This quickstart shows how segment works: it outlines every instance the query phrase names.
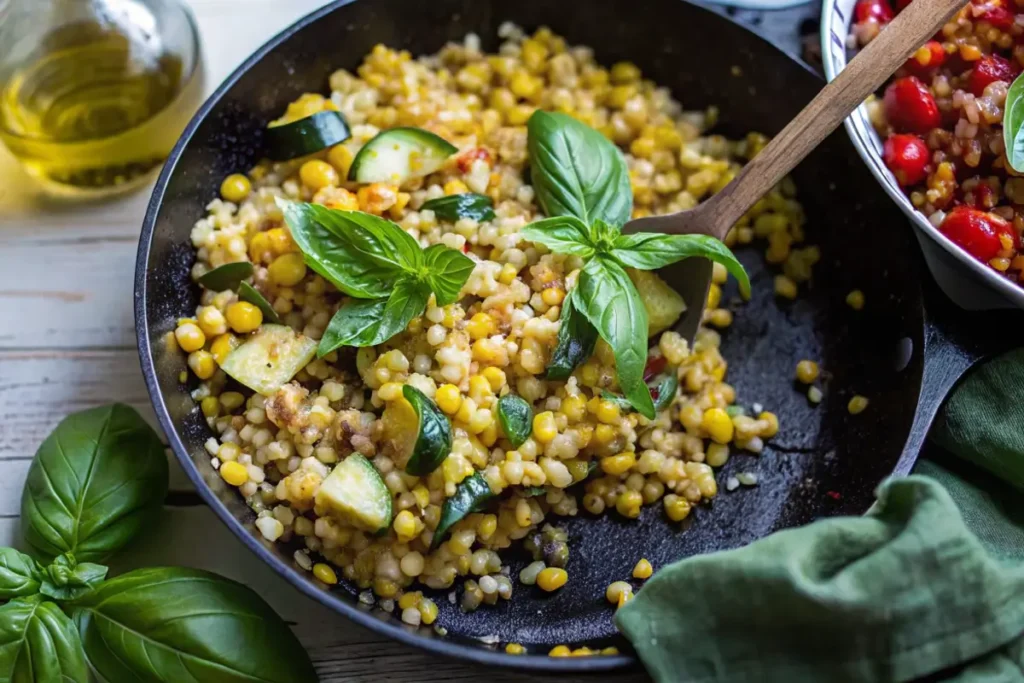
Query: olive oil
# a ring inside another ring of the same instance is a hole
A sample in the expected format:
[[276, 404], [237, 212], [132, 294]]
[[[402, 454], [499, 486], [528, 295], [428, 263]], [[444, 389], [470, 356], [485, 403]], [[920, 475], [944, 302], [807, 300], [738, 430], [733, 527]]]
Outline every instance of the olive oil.
[[27, 58], [10, 70], [0, 90], [0, 138], [30, 173], [59, 194], [98, 195], [115, 193], [142, 184], [168, 154], [197, 105], [202, 92], [199, 64], [184, 64], [181, 56], [155, 51], [153, 37], [127, 30], [123, 23], [85, 20], [64, 25], [47, 34]]

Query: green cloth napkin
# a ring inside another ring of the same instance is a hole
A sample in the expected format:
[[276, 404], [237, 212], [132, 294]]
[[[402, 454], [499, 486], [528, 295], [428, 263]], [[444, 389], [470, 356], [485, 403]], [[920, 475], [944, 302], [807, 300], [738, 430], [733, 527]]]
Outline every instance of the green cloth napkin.
[[865, 516], [834, 518], [778, 533], [740, 549], [689, 558], [660, 570], [615, 617], [618, 627], [629, 639], [656, 681], [775, 682], [953, 681], [960, 683], [1024, 682], [1024, 507], [1019, 489], [1024, 481], [1024, 349], [1000, 357], [970, 375], [950, 399], [934, 435], [940, 445], [963, 460], [947, 456], [943, 464], [923, 459], [911, 477], [886, 481], [879, 489], [877, 502]]

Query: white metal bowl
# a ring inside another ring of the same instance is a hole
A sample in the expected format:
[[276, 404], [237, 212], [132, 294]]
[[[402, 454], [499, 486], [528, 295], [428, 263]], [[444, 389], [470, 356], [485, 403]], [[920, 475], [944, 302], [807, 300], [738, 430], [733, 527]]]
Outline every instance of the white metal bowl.
[[[929, 268], [944, 292], [960, 306], [973, 310], [1004, 308], [1024, 308], [1024, 288], [1006, 279], [990, 268], [974, 259], [945, 236], [914, 208], [882, 160], [882, 142], [870, 122], [866, 107], [862, 104], [845, 120], [845, 126], [856, 149], [885, 190], [911, 220]], [[847, 43], [856, 0], [823, 0], [821, 28], [821, 41], [823, 61], [826, 77], [830, 82], [845, 68], [849, 55]]]

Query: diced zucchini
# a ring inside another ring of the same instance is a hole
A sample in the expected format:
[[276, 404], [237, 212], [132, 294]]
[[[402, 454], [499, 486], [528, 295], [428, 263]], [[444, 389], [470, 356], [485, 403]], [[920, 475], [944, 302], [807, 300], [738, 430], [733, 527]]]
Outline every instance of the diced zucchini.
[[408, 179], [426, 176], [440, 168], [448, 157], [458, 151], [456, 147], [442, 138], [426, 130], [408, 127], [401, 127], [384, 130], [363, 146], [353, 160], [349, 173], [349, 180], [365, 183], [384, 182], [400, 185]]
[[265, 396], [269, 396], [275, 393], [315, 357], [317, 342], [296, 332], [288, 326], [264, 324], [259, 331], [228, 355], [221, 366], [224, 372], [242, 384]]
[[686, 309], [685, 301], [675, 290], [657, 275], [651, 272], [632, 269], [627, 269], [627, 273], [637, 290], [643, 302], [648, 314], [648, 335], [653, 336], [672, 327]]
[[409, 474], [422, 476], [434, 471], [450, 453], [452, 445], [452, 435], [450, 422], [434, 403], [415, 387], [403, 385], [403, 397], [389, 403], [382, 417], [384, 435], [393, 448], [395, 462]]
[[269, 126], [266, 133], [267, 152], [270, 159], [277, 161], [283, 161], [312, 154], [347, 140], [351, 135], [348, 125], [341, 113], [336, 111], [325, 110], [295, 121]]
[[381, 476], [369, 460], [358, 454], [352, 454], [335, 466], [319, 487], [315, 499], [317, 506], [328, 509], [328, 513], [361, 529], [375, 533], [386, 529], [390, 526], [392, 517], [392, 496]]

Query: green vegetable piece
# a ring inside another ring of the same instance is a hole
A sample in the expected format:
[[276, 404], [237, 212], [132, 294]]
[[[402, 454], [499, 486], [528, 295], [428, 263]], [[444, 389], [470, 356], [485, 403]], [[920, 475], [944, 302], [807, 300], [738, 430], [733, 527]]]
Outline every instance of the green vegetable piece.
[[336, 466], [321, 484], [316, 495], [316, 503], [330, 510], [331, 514], [364, 530], [375, 533], [385, 530], [390, 526], [392, 518], [392, 496], [381, 476], [369, 460], [359, 454], [352, 454]]
[[409, 278], [403, 278], [397, 282], [390, 296], [386, 299], [363, 300], [352, 299], [347, 302], [335, 313], [318, 345], [317, 354], [320, 358], [342, 346], [364, 347], [377, 345], [404, 331], [412, 319], [423, 314], [430, 296], [430, 289], [425, 283]]
[[224, 372], [242, 384], [265, 396], [273, 395], [314, 358], [318, 342], [295, 332], [289, 326], [264, 324], [255, 334], [228, 355], [221, 366]]
[[[56, 604], [44, 600], [42, 596], [36, 595], [16, 599], [0, 607], [0, 681], [15, 683], [90, 683], [89, 671], [76, 627]], [[126, 681], [130, 679], [110, 679]]]
[[523, 488], [522, 495], [526, 497], [538, 497], [546, 494], [546, 488], [542, 486], [532, 486]]
[[548, 216], [576, 216], [588, 226], [598, 219], [619, 227], [629, 220], [632, 210], [632, 192], [627, 167], [621, 151], [599, 132], [565, 114], [537, 110], [530, 118], [527, 125], [528, 135], [528, 151], [531, 168], [532, 183], [541, 206]]
[[655, 417], [654, 405], [648, 388], [642, 379], [647, 358], [647, 313], [636, 289], [621, 266], [603, 256], [595, 256], [586, 263], [580, 274], [575, 294], [575, 303], [614, 351], [619, 385], [626, 397], [639, 413], [650, 419]]
[[452, 432], [449, 420], [428, 397], [414, 387], [407, 384], [402, 387], [403, 398], [389, 403], [382, 417], [384, 435], [390, 442], [396, 455], [396, 462], [403, 463], [405, 471], [410, 475], [423, 476], [435, 470], [450, 453], [452, 445]]
[[20, 597], [32, 595], [38, 592], [43, 576], [43, 570], [33, 558], [10, 547], [0, 547], [0, 600], [9, 600]]
[[575, 289], [564, 299], [556, 346], [546, 372], [546, 379], [563, 380], [569, 377], [575, 369], [592, 356], [598, 337], [598, 331], [577, 308], [575, 301]]
[[745, 409], [741, 406], [732, 405], [725, 408], [726, 413], [729, 417], [733, 417], [746, 415]]
[[209, 290], [217, 292], [235, 290], [241, 282], [252, 276], [254, 272], [253, 264], [246, 261], [239, 261], [222, 265], [209, 271], [199, 278], [198, 283]]
[[[678, 387], [678, 378], [673, 374], [668, 374], [653, 386], [648, 383], [654, 403], [654, 409], [656, 413], [668, 408], [675, 397]], [[602, 398], [613, 402], [623, 411], [633, 411], [634, 407], [630, 401], [623, 397], [607, 391], [602, 391]]]
[[21, 504], [21, 525], [23, 537], [35, 555], [48, 561], [61, 554], [70, 552], [83, 561], [102, 560], [125, 545], [144, 529], [149, 527], [160, 512], [168, 489], [168, 464], [161, 439], [133, 408], [122, 404], [113, 404], [71, 414], [63, 420], [39, 447], [28, 473]]
[[493, 201], [489, 196], [475, 193], [461, 193], [432, 199], [423, 203], [420, 210], [432, 210], [437, 217], [443, 220], [454, 222], [462, 218], [467, 218], [479, 221], [493, 221], [496, 216], [493, 210]]
[[94, 591], [66, 605], [80, 635], [88, 660], [102, 680], [121, 683], [148, 681], [183, 682], [259, 681], [263, 683], [309, 683], [318, 680], [310, 659], [292, 631], [254, 591], [241, 584], [204, 571], [175, 567], [136, 570], [104, 582]]
[[1024, 173], [1024, 124], [1024, 81], [1024, 74], [1017, 76], [1008, 89], [1004, 109], [1003, 129], [1004, 145], [1008, 163], [1017, 173]]
[[268, 158], [277, 161], [284, 161], [312, 154], [345, 141], [351, 137], [349, 126], [340, 112], [334, 111], [320, 111], [310, 116], [292, 122], [268, 126], [265, 134]]
[[426, 176], [439, 169], [450, 156], [458, 151], [457, 147], [431, 132], [419, 128], [399, 127], [382, 131], [359, 150], [350, 167], [349, 180], [362, 183], [385, 182], [400, 185], [410, 179]]
[[80, 597], [91, 590], [105, 579], [108, 571], [107, 566], [91, 563], [77, 563], [72, 553], [65, 553], [54, 560], [46, 569], [39, 593], [53, 599], [63, 601], [72, 600]]
[[458, 300], [463, 286], [473, 271], [475, 266], [474, 261], [458, 251], [441, 245], [433, 245], [424, 250], [424, 258], [426, 270], [426, 281], [435, 295], [437, 306], [446, 306]]
[[240, 300], [250, 303], [260, 309], [263, 316], [264, 323], [280, 325], [282, 321], [272, 306], [262, 295], [259, 291], [246, 282], [241, 282], [238, 286], [238, 295]]
[[515, 448], [519, 447], [529, 438], [532, 431], [533, 410], [530, 404], [521, 397], [511, 394], [507, 394], [498, 400], [498, 414], [499, 420], [506, 437]]
[[728, 247], [716, 238], [704, 235], [670, 235], [655, 233], [635, 233], [616, 237], [609, 255], [621, 265], [646, 270], [654, 270], [691, 257], [702, 257], [721, 264], [738, 280], [742, 296], [748, 299], [750, 295], [750, 284], [748, 275], [742, 265]]
[[522, 236], [529, 240], [543, 245], [554, 252], [579, 256], [587, 259], [595, 253], [595, 247], [588, 227], [579, 219], [573, 216], [556, 216], [531, 223], [524, 227], [520, 232]]
[[446, 500], [442, 509], [440, 519], [434, 533], [431, 545], [431, 550], [436, 549], [444, 539], [451, 527], [470, 513], [482, 510], [490, 499], [496, 496], [487, 482], [479, 472], [475, 472], [457, 485], [455, 494]]

